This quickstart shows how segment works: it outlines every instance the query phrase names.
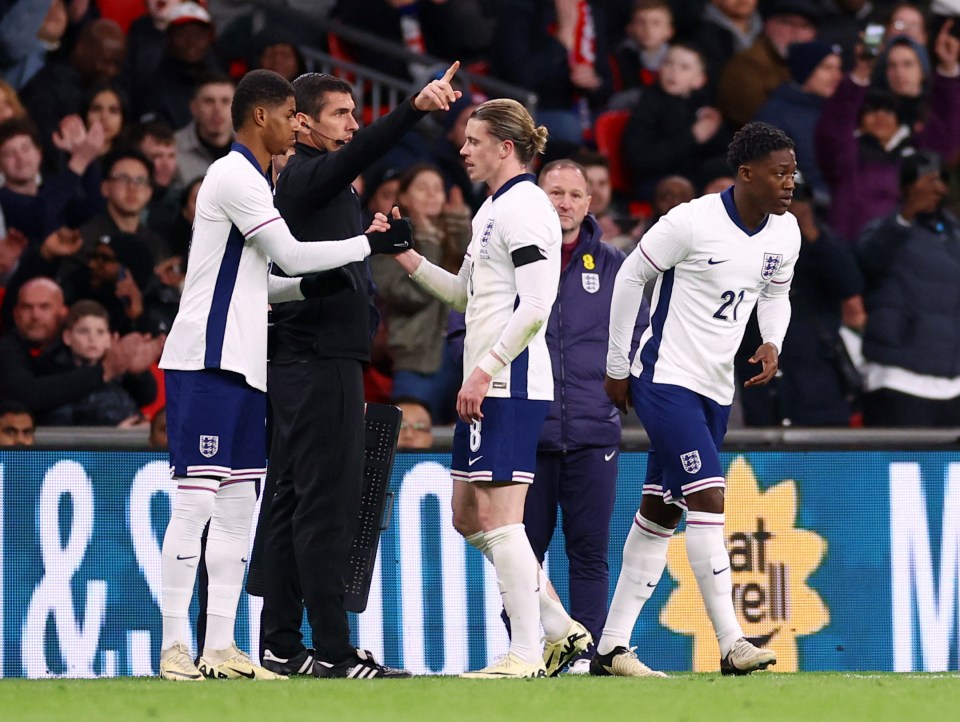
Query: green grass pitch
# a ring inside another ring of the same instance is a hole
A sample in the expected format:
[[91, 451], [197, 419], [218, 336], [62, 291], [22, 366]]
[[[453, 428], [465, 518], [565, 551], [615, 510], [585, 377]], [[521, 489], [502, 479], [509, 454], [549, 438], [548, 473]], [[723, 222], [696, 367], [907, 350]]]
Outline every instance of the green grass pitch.
[[318, 720], [341, 722], [411, 720], [427, 722], [438, 720], [491, 722], [495, 720], [605, 722], [609, 720], [695, 722], [803, 720], [819, 722], [916, 721], [960, 719], [960, 674], [852, 674], [837, 673], [765, 674], [741, 678], [723, 678], [716, 674], [676, 674], [665, 680], [605, 679], [567, 676], [555, 679], [479, 681], [444, 677], [422, 677], [410, 680], [316, 680], [299, 678], [285, 682], [209, 681], [198, 684], [169, 683], [145, 677], [92, 680], [0, 680], [0, 718], [6, 722], [194, 722], [276, 722]]

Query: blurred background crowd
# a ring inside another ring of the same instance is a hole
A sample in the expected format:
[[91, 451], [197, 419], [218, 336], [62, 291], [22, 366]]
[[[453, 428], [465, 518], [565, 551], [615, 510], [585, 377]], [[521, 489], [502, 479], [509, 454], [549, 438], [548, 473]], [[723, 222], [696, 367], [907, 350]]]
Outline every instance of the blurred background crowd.
[[[629, 253], [656, 220], [678, 204], [733, 184], [724, 151], [733, 133], [751, 119], [774, 123], [794, 138], [800, 174], [792, 208], [804, 239], [793, 287], [793, 318], [775, 383], [739, 396], [739, 417], [746, 426], [960, 426], [960, 224], [951, 209], [960, 206], [960, 2], [902, 3], [850, 0], [0, 0], [0, 444], [30, 443], [34, 426], [163, 426], [164, 379], [155, 365], [179, 303], [197, 193], [208, 165], [229, 152], [233, 136], [229, 111], [235, 83], [248, 69], [270, 68], [291, 80], [307, 70], [331, 70], [354, 82], [362, 126], [391, 108], [377, 93], [378, 83], [413, 90], [455, 58], [463, 61], [462, 98], [450, 111], [422, 123], [354, 185], [371, 214], [398, 204], [413, 223], [417, 248], [448, 270], [457, 271], [485, 190], [469, 181], [459, 156], [466, 120], [476, 104], [507, 89], [532, 107], [551, 133], [545, 161], [571, 157], [585, 166], [593, 213], [606, 241]], [[430, 447], [432, 425], [451, 423], [460, 374], [455, 350], [462, 325], [388, 261], [371, 263], [373, 302], [382, 317], [367, 378], [368, 401], [403, 401], [405, 447]], [[746, 361], [759, 342], [755, 319], [749, 326], [737, 374], [753, 375]]]

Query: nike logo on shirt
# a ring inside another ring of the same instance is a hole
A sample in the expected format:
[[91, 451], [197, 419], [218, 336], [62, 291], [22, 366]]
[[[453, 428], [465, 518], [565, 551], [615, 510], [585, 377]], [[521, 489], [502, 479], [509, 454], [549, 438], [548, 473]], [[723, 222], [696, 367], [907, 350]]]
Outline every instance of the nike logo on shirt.
[[182, 556], [178, 554], [176, 557], [177, 560], [187, 560], [197, 558], [198, 555], [186, 556]]
[[717, 260], [715, 261], [712, 257], [707, 261], [709, 265], [716, 265], [721, 264], [726, 262], [731, 259]]

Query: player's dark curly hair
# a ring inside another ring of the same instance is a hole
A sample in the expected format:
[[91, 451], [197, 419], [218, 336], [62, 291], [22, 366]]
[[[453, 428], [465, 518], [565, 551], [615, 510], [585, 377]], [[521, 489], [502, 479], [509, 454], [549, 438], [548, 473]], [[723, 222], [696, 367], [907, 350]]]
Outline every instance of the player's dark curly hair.
[[734, 136], [728, 148], [727, 163], [735, 175], [741, 165], [764, 158], [774, 151], [795, 148], [793, 140], [777, 127], [763, 122], [751, 122], [741, 128]]
[[255, 107], [261, 106], [274, 107], [281, 105], [286, 102], [288, 98], [294, 97], [294, 90], [290, 83], [280, 75], [270, 70], [259, 69], [248, 72], [241, 80], [237, 86], [234, 95], [231, 108], [231, 117], [235, 130], [240, 130]]

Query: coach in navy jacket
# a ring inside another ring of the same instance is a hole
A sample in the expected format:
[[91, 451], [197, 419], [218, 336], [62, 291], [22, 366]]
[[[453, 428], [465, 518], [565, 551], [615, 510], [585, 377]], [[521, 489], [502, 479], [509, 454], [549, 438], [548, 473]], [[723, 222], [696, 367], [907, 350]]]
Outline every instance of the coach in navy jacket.
[[[544, 166], [539, 182], [560, 214], [563, 242], [559, 291], [548, 322], [546, 339], [551, 356], [556, 393], [540, 438], [535, 480], [527, 494], [524, 521], [533, 550], [541, 562], [555, 530], [557, 504], [562, 510], [566, 549], [570, 562], [570, 613], [598, 639], [605, 623], [609, 583], [607, 559], [610, 523], [615, 497], [621, 425], [619, 414], [603, 391], [610, 306], [615, 277], [625, 257], [620, 250], [600, 240], [602, 233], [597, 220], [586, 212], [590, 201], [583, 169], [573, 161], [561, 160]], [[639, 314], [638, 333], [645, 326], [650, 312], [645, 303]]]

